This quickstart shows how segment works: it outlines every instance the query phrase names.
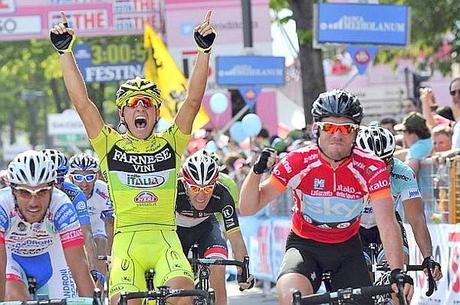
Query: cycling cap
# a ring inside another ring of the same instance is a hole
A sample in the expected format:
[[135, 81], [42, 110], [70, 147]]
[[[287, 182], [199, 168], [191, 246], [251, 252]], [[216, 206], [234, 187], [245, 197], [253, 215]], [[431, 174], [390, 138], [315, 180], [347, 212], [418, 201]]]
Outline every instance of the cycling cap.
[[85, 153], [83, 153], [72, 156], [69, 161], [69, 173], [71, 174], [75, 172], [76, 171], [92, 171], [96, 172], [99, 171], [99, 164], [98, 159], [90, 155]]
[[52, 160], [54, 164], [57, 171], [57, 176], [62, 176], [66, 175], [69, 169], [68, 162], [68, 160], [64, 153], [54, 149], [45, 149], [41, 151]]
[[204, 150], [200, 150], [195, 153], [187, 158], [184, 163], [182, 167], [182, 174], [185, 180], [188, 184], [201, 186], [205, 186], [210, 185], [215, 183], [218, 177], [219, 173], [219, 169], [218, 164], [214, 158], [209, 155], [209, 153]]
[[358, 147], [362, 149], [370, 151], [382, 159], [392, 157], [396, 149], [396, 143], [395, 138], [389, 130], [382, 127], [374, 126], [369, 126], [371, 127], [362, 128], [358, 134], [356, 142]]
[[355, 124], [360, 124], [363, 117], [363, 110], [358, 98], [354, 95], [346, 91], [342, 90], [334, 90], [323, 93], [321, 93], [318, 97], [313, 103], [311, 113], [314, 121], [318, 122], [323, 118], [333, 116], [340, 117], [344, 117], [352, 119]]
[[160, 91], [155, 82], [141, 78], [137, 77], [134, 79], [128, 80], [120, 86], [116, 94], [116, 104], [118, 108], [120, 108], [126, 105], [131, 97], [138, 96], [145, 96], [151, 98], [153, 103], [155, 103], [158, 107], [161, 106], [162, 100]]
[[42, 152], [33, 150], [29, 150], [17, 155], [10, 163], [8, 167], [8, 178], [11, 184], [24, 184], [33, 187], [46, 183], [52, 183], [56, 178], [56, 171], [55, 166], [52, 160]]

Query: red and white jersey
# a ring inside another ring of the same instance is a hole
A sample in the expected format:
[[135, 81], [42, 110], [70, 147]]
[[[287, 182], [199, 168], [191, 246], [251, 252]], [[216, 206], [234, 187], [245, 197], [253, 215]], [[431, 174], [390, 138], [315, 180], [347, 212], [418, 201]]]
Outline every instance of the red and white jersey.
[[358, 148], [354, 148], [351, 157], [345, 160], [335, 169], [331, 167], [329, 162], [322, 157], [316, 144], [291, 152], [276, 165], [270, 178], [270, 183], [282, 192], [288, 188], [292, 190], [294, 201], [292, 224], [292, 230], [301, 237], [325, 243], [338, 243], [346, 241], [359, 232], [360, 220], [366, 196], [373, 200], [387, 197], [391, 199], [391, 195], [389, 179], [389, 174], [383, 161], [378, 158]]

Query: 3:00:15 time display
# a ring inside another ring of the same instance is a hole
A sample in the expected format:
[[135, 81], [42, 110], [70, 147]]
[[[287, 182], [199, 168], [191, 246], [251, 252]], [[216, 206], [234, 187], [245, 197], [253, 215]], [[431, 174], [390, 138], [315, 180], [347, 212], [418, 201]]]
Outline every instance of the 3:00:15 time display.
[[131, 44], [125, 43], [120, 44], [109, 44], [103, 47], [102, 45], [91, 45], [92, 59], [92, 65], [107, 64], [123, 64], [135, 61], [144, 61], [144, 50], [143, 46], [139, 43]]

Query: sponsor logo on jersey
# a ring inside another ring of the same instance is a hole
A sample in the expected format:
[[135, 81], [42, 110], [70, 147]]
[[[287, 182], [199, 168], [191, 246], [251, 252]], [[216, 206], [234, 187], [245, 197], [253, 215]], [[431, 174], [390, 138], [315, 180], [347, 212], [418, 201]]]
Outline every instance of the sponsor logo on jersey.
[[366, 169], [366, 173], [369, 174], [373, 172], [379, 168], [375, 167], [377, 166], [371, 165]]
[[234, 208], [230, 205], [226, 205], [222, 210], [222, 213], [226, 219], [227, 218], [233, 217], [234, 212]]
[[348, 205], [347, 204], [338, 202], [334, 203], [334, 200], [323, 200], [325, 201], [311, 202], [305, 205], [304, 209], [310, 212], [321, 215], [326, 216], [337, 216], [344, 217], [344, 220], [349, 219], [349, 218], [357, 215], [361, 212], [362, 208], [361, 204], [355, 203]]
[[105, 200], [107, 200], [109, 197], [107, 193], [103, 191], [98, 188], [96, 188], [96, 194], [97, 194]]
[[389, 184], [388, 180], [380, 180], [376, 183], [372, 184], [369, 188], [369, 189], [371, 192], [388, 187], [389, 185]]
[[336, 189], [338, 191], [350, 193], [355, 193], [356, 191], [356, 189], [355, 188], [351, 186], [347, 186], [339, 184]]
[[288, 160], [287, 159], [283, 159], [283, 161], [281, 161], [281, 163], [288, 174], [290, 174], [292, 172], [292, 168]]
[[390, 174], [396, 179], [404, 180], [405, 181], [409, 181], [410, 179], [410, 178], [404, 175], [397, 174], [395, 173]]
[[166, 145], [159, 151], [152, 153], [128, 153], [116, 146], [108, 153], [109, 170], [136, 173], [149, 173], [173, 169], [175, 168], [175, 156], [172, 148], [170, 145]]
[[121, 264], [121, 268], [124, 272], [125, 271], [129, 268], [130, 262], [128, 259], [123, 259]]
[[76, 287], [73, 280], [70, 270], [66, 269], [61, 269], [59, 271], [62, 283], [63, 297], [66, 298], [72, 298], [77, 296]]
[[415, 191], [409, 191], [409, 198], [421, 197], [420, 194], [421, 193], [417, 190], [413, 190]]
[[139, 194], [135, 197], [134, 201], [139, 204], [149, 204], [156, 203], [158, 200], [158, 198], [154, 193], [146, 191], [145, 191], [138, 193]]
[[79, 201], [75, 206], [76, 210], [85, 210], [87, 207], [85, 201]]
[[312, 154], [308, 156], [303, 159], [304, 164], [306, 164], [313, 160], [318, 159], [318, 154]]
[[166, 180], [164, 177], [157, 175], [145, 175], [131, 174], [127, 174], [126, 177], [126, 185], [130, 186], [143, 188], [156, 187], [160, 186], [164, 184]]
[[349, 227], [351, 224], [350, 222], [343, 222], [345, 223], [341, 223], [336, 226], [337, 228], [341, 229]]
[[18, 226], [18, 230], [20, 231], [24, 231], [26, 230], [26, 226], [23, 222], [19, 222]]
[[316, 178], [315, 177], [314, 182], [313, 188], [316, 190], [320, 190], [324, 189], [325, 185], [325, 179]]
[[364, 170], [365, 168], [365, 164], [361, 162], [354, 160], [353, 161], [353, 166], [359, 168], [359, 169]]

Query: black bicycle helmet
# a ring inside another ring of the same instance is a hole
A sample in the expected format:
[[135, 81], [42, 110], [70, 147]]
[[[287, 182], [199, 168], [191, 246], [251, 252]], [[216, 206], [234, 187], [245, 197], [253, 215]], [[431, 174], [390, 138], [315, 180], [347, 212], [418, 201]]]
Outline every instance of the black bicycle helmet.
[[327, 117], [333, 116], [340, 117], [346, 117], [352, 119], [355, 124], [360, 124], [363, 117], [363, 110], [358, 98], [354, 95], [346, 91], [340, 89], [338, 90], [334, 90], [323, 93], [320, 94], [317, 99], [313, 102], [311, 113], [314, 120], [316, 122], [320, 121], [322, 118]]

